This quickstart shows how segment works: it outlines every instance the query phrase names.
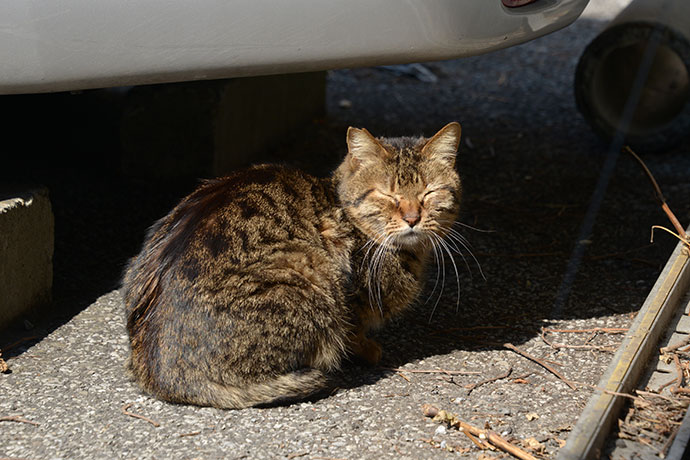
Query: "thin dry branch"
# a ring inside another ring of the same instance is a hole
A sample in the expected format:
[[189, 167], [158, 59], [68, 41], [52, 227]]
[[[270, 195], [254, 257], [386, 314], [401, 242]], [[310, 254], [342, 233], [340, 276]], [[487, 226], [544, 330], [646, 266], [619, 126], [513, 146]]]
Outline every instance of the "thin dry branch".
[[641, 390], [638, 389], [634, 391], [636, 394], [644, 396], [653, 397], [659, 398], [674, 404], [678, 404], [679, 402], [677, 399], [669, 397], [659, 393]]
[[482, 385], [500, 380], [509, 377], [512, 372], [512, 367], [509, 368], [505, 373], [498, 376], [481, 381], [476, 383], [465, 385], [465, 387], [468, 391], [468, 395], [475, 389]]
[[128, 409], [134, 404], [132, 403], [128, 403], [124, 405], [123, 405], [121, 409], [122, 413], [125, 415], [135, 418], [143, 420], [151, 424], [155, 427], [160, 427], [159, 423], [147, 417], [128, 411]]
[[593, 328], [585, 329], [561, 329], [543, 328], [543, 332], [554, 333], [600, 333], [619, 334], [623, 334], [627, 332], [630, 328], [616, 328], [614, 327], [610, 328], [598, 327]]
[[490, 325], [488, 326], [482, 326], [460, 327], [456, 327], [443, 329], [431, 332], [431, 335], [436, 335], [445, 334], [449, 332], [463, 331], [482, 330], [487, 330], [502, 329], [511, 328], [510, 326], [498, 325]]
[[654, 242], [654, 230], [658, 229], [666, 232], [672, 235], [678, 239], [682, 243], [686, 246], [687, 249], [690, 249], [690, 237], [684, 234], [678, 234], [662, 226], [658, 225], [653, 225], [651, 228], [650, 242]]
[[479, 439], [475, 436], [468, 430], [463, 429], [459, 431], [461, 431], [479, 448], [483, 450], [485, 450], [492, 446], [488, 445], [488, 443]]
[[662, 447], [659, 449], [661, 458], [665, 458], [666, 455], [677, 435], [679, 430], [675, 429], [671, 434]]
[[395, 374], [397, 375], [409, 383], [411, 383], [410, 379], [402, 372], [400, 371]]
[[538, 364], [553, 374], [561, 380], [573, 390], [576, 390], [576, 387], [567, 379], [560, 373], [551, 366], [545, 362], [541, 359], [529, 354], [525, 351], [521, 350], [510, 343], [504, 343], [503, 346]]
[[[686, 246], [690, 247], [690, 239], [685, 232], [685, 230], [669, 207], [663, 194], [657, 182], [643, 160], [627, 145], [622, 148], [633, 157], [640, 164], [655, 190], [655, 196], [662, 208], [676, 230], [677, 236]], [[663, 228], [663, 227], [654, 226], [654, 227]]]
[[27, 336], [29, 337], [24, 337], [14, 342], [4, 346], [0, 347], [0, 351], [5, 352], [6, 352], [20, 345], [25, 342], [33, 340], [39, 338], [38, 336]]
[[646, 244], [646, 245], [617, 252], [611, 253], [602, 254], [585, 256], [584, 260], [595, 261], [614, 258], [621, 258], [625, 260], [627, 255], [636, 252], [649, 248], [653, 246], [652, 244]]
[[677, 377], [675, 383], [675, 388], [681, 388], [683, 381], [683, 369], [681, 365], [680, 360], [677, 354], [673, 354], [673, 357], [674, 363], [676, 367], [677, 373]]
[[525, 451], [501, 437], [493, 431], [478, 428], [460, 420], [455, 415], [444, 410], [440, 410], [432, 405], [424, 404], [422, 407], [423, 414], [428, 417], [432, 417], [434, 421], [445, 423], [467, 434], [477, 438], [479, 443], [486, 441], [491, 445], [522, 460], [538, 460], [533, 456]]
[[541, 336], [542, 340], [548, 345], [556, 350], [561, 349], [573, 349], [592, 350], [609, 352], [613, 352], [616, 348], [612, 346], [604, 346], [583, 344], [579, 345], [571, 345], [560, 343], [556, 343], [549, 341], [546, 337], [546, 330], [542, 328]]
[[[640, 396], [638, 396], [628, 393], [618, 392], [610, 390], [594, 385], [582, 382], [576, 381], [570, 381], [572, 384], [590, 388], [614, 396], [622, 397], [630, 399], [641, 405], [650, 405], [651, 403]], [[657, 396], [661, 396], [656, 394], [648, 393]]]
[[676, 394], [690, 394], [690, 388], [679, 387], [677, 388], [673, 388], [671, 389], [671, 393]]
[[663, 355], [664, 354], [674, 351], [689, 344], [690, 344], [690, 335], [686, 337], [686, 338], [671, 346], [664, 347], [660, 348], [659, 352]]
[[0, 417], [0, 422], [5, 421], [15, 422], [20, 423], [28, 424], [36, 426], [40, 426], [40, 424], [36, 422], [25, 419], [18, 415], [14, 415], [16, 416], [4, 416]]
[[414, 369], [392, 368], [385, 368], [386, 370], [390, 370], [396, 372], [412, 373], [433, 374], [457, 375], [478, 375], [482, 373], [478, 371], [463, 371], [440, 369]]

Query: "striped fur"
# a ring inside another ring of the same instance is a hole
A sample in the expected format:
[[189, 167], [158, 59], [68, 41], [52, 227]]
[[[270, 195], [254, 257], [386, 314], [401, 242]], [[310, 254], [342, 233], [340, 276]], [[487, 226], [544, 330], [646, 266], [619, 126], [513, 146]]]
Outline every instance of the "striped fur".
[[319, 179], [285, 167], [261, 165], [204, 183], [150, 229], [140, 254], [131, 260], [122, 282], [131, 352], [129, 367], [133, 377], [146, 391], [164, 400], [228, 408], [238, 408], [305, 398], [329, 387], [329, 376], [351, 352], [373, 363], [380, 359], [380, 346], [366, 337], [366, 332], [407, 307], [419, 293], [423, 268], [430, 250], [429, 231], [442, 238], [458, 213], [461, 186], [453, 165], [460, 134], [459, 124], [449, 124], [430, 140], [422, 138], [374, 139], [367, 131], [351, 128], [348, 134], [349, 155], [330, 179]]

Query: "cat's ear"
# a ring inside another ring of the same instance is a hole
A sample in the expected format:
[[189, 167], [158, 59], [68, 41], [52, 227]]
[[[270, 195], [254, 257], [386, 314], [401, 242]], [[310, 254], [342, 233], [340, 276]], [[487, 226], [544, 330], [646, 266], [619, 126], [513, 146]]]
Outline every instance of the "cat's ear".
[[451, 122], [438, 131], [431, 139], [429, 139], [422, 149], [422, 153], [430, 159], [443, 162], [453, 167], [455, 163], [456, 154], [459, 146], [461, 135], [461, 127], [459, 123], [455, 122]]
[[349, 127], [347, 133], [348, 154], [346, 159], [349, 163], [352, 170], [356, 170], [361, 166], [381, 158], [386, 155], [385, 148], [373, 137], [369, 131], [363, 128], [359, 128]]

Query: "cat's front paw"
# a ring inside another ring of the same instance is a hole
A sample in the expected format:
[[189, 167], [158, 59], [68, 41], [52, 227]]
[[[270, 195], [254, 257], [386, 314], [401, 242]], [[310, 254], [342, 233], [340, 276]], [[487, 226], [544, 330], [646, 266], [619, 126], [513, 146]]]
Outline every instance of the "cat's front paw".
[[380, 362], [382, 354], [382, 348], [377, 342], [364, 336], [359, 336], [355, 345], [354, 350], [355, 355], [371, 365], [375, 365]]

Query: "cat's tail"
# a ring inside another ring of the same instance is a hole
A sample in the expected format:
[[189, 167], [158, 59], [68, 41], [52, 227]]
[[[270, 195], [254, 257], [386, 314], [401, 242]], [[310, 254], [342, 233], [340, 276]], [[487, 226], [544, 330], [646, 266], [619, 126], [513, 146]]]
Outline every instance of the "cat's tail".
[[288, 404], [323, 393], [332, 387], [330, 380], [325, 373], [320, 370], [311, 368], [307, 368], [278, 376], [262, 382], [248, 384], [244, 386], [231, 386], [214, 383], [209, 383], [199, 392], [195, 395], [190, 395], [185, 402], [199, 405], [230, 409], [237, 409], [255, 406]]

